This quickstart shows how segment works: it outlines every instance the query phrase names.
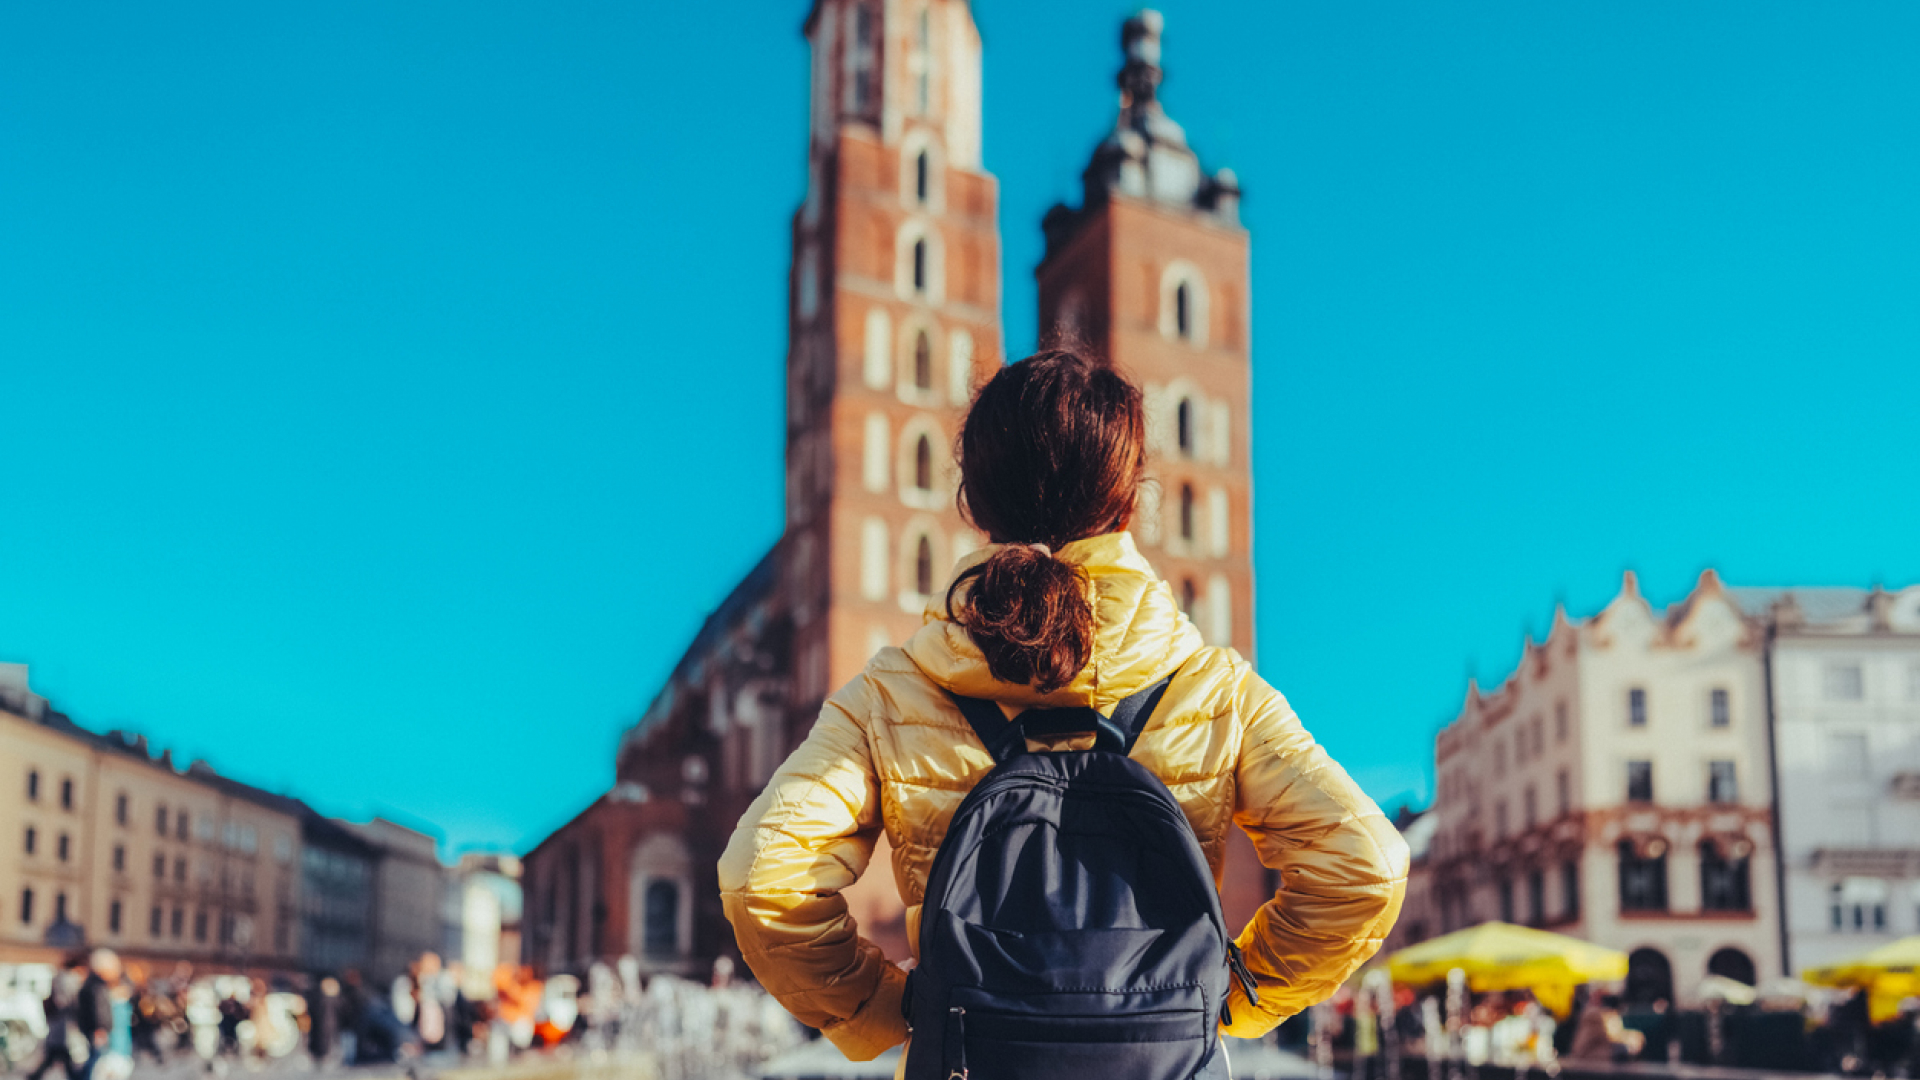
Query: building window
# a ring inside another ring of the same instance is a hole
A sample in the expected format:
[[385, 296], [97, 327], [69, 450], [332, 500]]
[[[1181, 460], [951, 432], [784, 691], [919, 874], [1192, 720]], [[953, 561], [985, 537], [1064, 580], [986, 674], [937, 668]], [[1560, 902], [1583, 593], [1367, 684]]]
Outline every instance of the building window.
[[872, 103], [875, 60], [874, 38], [871, 12], [864, 3], [855, 7], [853, 33], [849, 51], [849, 59], [852, 69], [852, 112], [865, 113]]
[[1734, 856], [1722, 851], [1720, 844], [1712, 840], [1702, 840], [1699, 845], [1701, 873], [1702, 903], [1703, 910], [1743, 912], [1751, 910], [1749, 857], [1745, 854]]
[[[177, 815], [176, 828], [177, 839], [184, 841], [189, 838], [189, 813], [183, 808]], [[206, 834], [202, 839], [211, 839], [211, 828], [204, 830]]]
[[918, 17], [915, 47], [915, 57], [917, 61], [916, 80], [916, 110], [919, 115], [926, 115], [930, 110], [930, 13], [923, 7]]
[[1564, 701], [1556, 704], [1555, 711], [1555, 737], [1556, 743], [1564, 744], [1569, 734], [1569, 714], [1567, 705]]
[[924, 238], [919, 238], [914, 241], [912, 252], [912, 288], [915, 294], [925, 295], [927, 289], [927, 261], [926, 242]]
[[63, 892], [58, 892], [55, 899], [53, 923], [57, 924], [68, 922], [68, 913], [67, 894]]
[[922, 390], [931, 390], [933, 386], [932, 359], [929, 334], [923, 329], [916, 332], [913, 361], [913, 383], [916, 388]]
[[58, 836], [56, 843], [56, 858], [63, 863], [70, 861], [70, 838], [67, 834], [63, 833]]
[[1504, 799], [1495, 802], [1495, 831], [1496, 839], [1505, 840], [1508, 834], [1508, 822], [1507, 805]]
[[155, 818], [156, 833], [163, 837], [167, 835], [169, 823], [169, 810], [165, 804], [156, 805]]
[[117, 899], [110, 901], [108, 915], [108, 929], [111, 934], [117, 935], [121, 933], [122, 923], [122, 902]]
[[1886, 903], [1890, 893], [1887, 883], [1881, 879], [1861, 877], [1850, 877], [1832, 885], [1832, 930], [1841, 932], [1874, 933], [1884, 932], [1887, 924]]
[[112, 868], [117, 873], [124, 873], [126, 865], [126, 850], [124, 845], [116, 844], [113, 849], [112, 862]]
[[1180, 491], [1179, 506], [1179, 531], [1181, 538], [1185, 541], [1191, 542], [1194, 538], [1194, 493], [1190, 484], [1182, 484]]
[[679, 924], [680, 892], [678, 883], [670, 880], [657, 879], [647, 884], [644, 896], [644, 951], [651, 956], [674, 956], [679, 952]]
[[1647, 710], [1646, 691], [1642, 688], [1635, 687], [1630, 689], [1628, 693], [1629, 717], [1629, 725], [1637, 728], [1647, 726]]
[[1527, 875], [1528, 907], [1528, 926], [1540, 927], [1545, 921], [1545, 897], [1544, 874], [1540, 869], [1531, 869]]
[[163, 910], [158, 904], [150, 907], [149, 930], [150, 937], [157, 939], [162, 936], [163, 928]]
[[915, 578], [918, 593], [923, 596], [931, 595], [934, 587], [934, 562], [931, 539], [923, 533], [918, 540], [915, 559]]
[[1738, 802], [1735, 762], [1722, 760], [1709, 762], [1708, 802], [1713, 803], [1734, 803]]
[[1644, 760], [1636, 760], [1627, 762], [1627, 801], [1637, 803], [1650, 803], [1654, 800], [1652, 762]]
[[63, 778], [61, 785], [60, 801], [62, 809], [71, 810], [74, 804], [74, 784], [72, 778]]
[[1182, 281], [1176, 286], [1174, 299], [1175, 305], [1175, 324], [1176, 336], [1183, 340], [1191, 340], [1192, 332], [1190, 307], [1191, 303], [1190, 286], [1188, 282]]
[[1196, 346], [1205, 346], [1208, 341], [1208, 298], [1205, 284], [1197, 267], [1184, 260], [1175, 260], [1163, 270], [1160, 283], [1158, 327], [1163, 337]]
[[1194, 407], [1191, 398], [1181, 398], [1177, 405], [1176, 412], [1176, 424], [1177, 446], [1181, 456], [1190, 458], [1194, 455], [1195, 443]]
[[1502, 878], [1498, 883], [1497, 889], [1500, 917], [1501, 921], [1511, 923], [1515, 921], [1514, 902], [1512, 883], [1510, 879]]
[[928, 151], [922, 149], [916, 157], [916, 198], [918, 203], [925, 205], [929, 200], [930, 163]]
[[39, 801], [40, 774], [35, 770], [30, 770], [27, 775], [26, 796], [29, 801]]
[[1578, 861], [1568, 860], [1561, 867], [1563, 901], [1562, 910], [1564, 918], [1568, 921], [1573, 921], [1580, 916], [1580, 874]]
[[123, 792], [116, 795], [115, 818], [117, 824], [124, 826], [128, 824], [129, 810], [129, 796]]
[[204, 943], [207, 939], [208, 933], [208, 924], [207, 913], [203, 908], [195, 911], [194, 917], [193, 934], [195, 941]]
[[164, 880], [166, 869], [166, 856], [162, 853], [156, 853], [153, 858], [153, 875], [156, 880]]
[[931, 492], [933, 488], [932, 444], [928, 436], [922, 435], [916, 440], [914, 463], [914, 488], [921, 492]]
[[1838, 662], [1828, 664], [1825, 670], [1823, 683], [1824, 695], [1828, 700], [1843, 701], [1861, 701], [1864, 697], [1864, 680], [1862, 666], [1858, 663], [1843, 663]]
[[184, 927], [184, 910], [179, 907], [172, 908], [170, 929], [171, 937], [177, 940], [183, 937]]
[[185, 883], [187, 876], [187, 860], [183, 857], [176, 857], [174, 861], [174, 880], [179, 883]]
[[1190, 579], [1183, 579], [1180, 590], [1180, 604], [1182, 613], [1189, 619], [1193, 619], [1197, 593], [1194, 582]]
[[1708, 974], [1724, 977], [1748, 986], [1757, 985], [1757, 971], [1753, 960], [1743, 951], [1733, 948], [1724, 948], [1717, 951], [1710, 956], [1707, 966]]
[[33, 921], [35, 895], [32, 887], [24, 887], [21, 892], [20, 909], [20, 920], [23, 925], [30, 925]]
[[1563, 769], [1556, 774], [1557, 813], [1561, 816], [1567, 815], [1571, 810], [1570, 787], [1570, 776], [1567, 770]]
[[1618, 851], [1621, 907], [1623, 911], [1655, 912], [1667, 910], [1666, 864], [1664, 842], [1656, 840], [1649, 843], [1647, 854], [1638, 853], [1633, 841], [1624, 839], [1619, 842]]
[[1710, 723], [1713, 728], [1726, 728], [1731, 725], [1729, 693], [1725, 688], [1716, 688], [1711, 691], [1710, 698]]
[[1538, 824], [1536, 789], [1531, 785], [1527, 785], [1523, 793], [1523, 820], [1525, 829], [1532, 830]]

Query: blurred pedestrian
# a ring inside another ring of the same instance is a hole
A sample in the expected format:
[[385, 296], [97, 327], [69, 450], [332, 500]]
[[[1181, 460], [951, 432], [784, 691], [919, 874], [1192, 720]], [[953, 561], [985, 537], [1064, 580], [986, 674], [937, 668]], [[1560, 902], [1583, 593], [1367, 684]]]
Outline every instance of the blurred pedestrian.
[[343, 1005], [340, 982], [332, 976], [325, 976], [319, 980], [309, 992], [307, 999], [308, 1031], [308, 1047], [316, 1067], [324, 1068], [338, 1063], [339, 1058]]
[[77, 961], [65, 969], [56, 971], [48, 997], [42, 1002], [47, 1029], [41, 1062], [28, 1074], [27, 1080], [40, 1080], [55, 1064], [59, 1065], [69, 1080], [79, 1077], [84, 1066], [84, 1058], [76, 1060], [74, 1050], [77, 1041], [74, 1020], [79, 988], [84, 977], [82, 966]]
[[165, 1055], [160, 1044], [160, 1036], [168, 1021], [163, 980], [146, 977], [142, 968], [133, 981], [134, 985], [131, 1006], [129, 1055], [136, 1058], [143, 1053], [150, 1055], [157, 1066], [165, 1066]]
[[122, 972], [120, 960], [111, 949], [95, 949], [89, 958], [87, 975], [80, 988], [74, 1011], [74, 1027], [86, 1045], [87, 1058], [80, 1071], [81, 1080], [90, 1080], [95, 1066], [107, 1050], [113, 1027], [114, 1017], [111, 987], [119, 982]]
[[1611, 995], [1591, 999], [1578, 1018], [1568, 1058], [1578, 1062], [1611, 1064], [1622, 1063], [1639, 1054], [1644, 1044], [1644, 1037], [1639, 1032], [1626, 1029], [1619, 1011], [1619, 998]]

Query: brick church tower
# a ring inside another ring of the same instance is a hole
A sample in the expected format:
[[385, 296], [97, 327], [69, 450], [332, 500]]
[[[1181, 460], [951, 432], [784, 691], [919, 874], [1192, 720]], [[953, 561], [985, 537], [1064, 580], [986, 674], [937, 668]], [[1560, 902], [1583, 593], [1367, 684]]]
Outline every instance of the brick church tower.
[[812, 717], [824, 696], [859, 672], [878, 647], [903, 642], [918, 625], [927, 597], [945, 584], [954, 560], [979, 544], [953, 507], [957, 475], [950, 456], [960, 418], [975, 386], [1001, 364], [996, 182], [981, 169], [980, 40], [966, 0], [818, 0], [804, 27], [813, 53], [807, 199], [794, 220], [788, 401], [786, 574], [795, 623], [794, 715]]
[[[1078, 342], [1112, 362], [1142, 387], [1148, 419], [1150, 481], [1132, 529], [1141, 550], [1174, 588], [1186, 612], [1209, 644], [1232, 647], [1251, 660], [1254, 656], [1249, 311], [1249, 238], [1238, 219], [1239, 187], [1230, 170], [1208, 174], [1159, 100], [1162, 16], [1145, 10], [1123, 23], [1119, 118], [1083, 172], [1083, 204], [1077, 209], [1056, 205], [1043, 220], [1047, 251], [1037, 271], [1042, 337]], [[1279, 885], [1242, 833], [1231, 829], [1221, 900], [1230, 925], [1241, 926]]]

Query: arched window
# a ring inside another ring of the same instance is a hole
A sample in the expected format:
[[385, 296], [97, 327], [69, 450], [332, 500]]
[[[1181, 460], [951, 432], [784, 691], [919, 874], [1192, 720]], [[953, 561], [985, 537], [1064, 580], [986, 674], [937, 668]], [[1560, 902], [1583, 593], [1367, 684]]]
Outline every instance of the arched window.
[[1177, 285], [1175, 292], [1175, 327], [1177, 336], [1182, 340], [1191, 340], [1192, 336], [1191, 314], [1190, 309], [1191, 299], [1189, 282], [1183, 281]]
[[923, 434], [916, 442], [914, 466], [914, 486], [919, 491], [928, 492], [933, 490], [933, 480], [932, 447], [931, 440]]
[[1190, 579], [1184, 579], [1181, 584], [1180, 593], [1180, 604], [1182, 612], [1190, 619], [1193, 615], [1196, 599], [1196, 588], [1194, 582]]
[[1757, 974], [1754, 962], [1747, 954], [1737, 948], [1724, 948], [1717, 951], [1710, 956], [1707, 967], [1708, 973], [1730, 979], [1752, 987], [1757, 981]]
[[924, 294], [927, 290], [926, 281], [927, 257], [925, 238], [919, 238], [914, 241], [912, 253], [912, 283], [913, 291], [917, 294]]
[[932, 594], [934, 586], [934, 562], [931, 538], [923, 534], [918, 540], [915, 558], [915, 577], [917, 593], [923, 596]]
[[1192, 541], [1194, 537], [1194, 493], [1190, 484], [1183, 484], [1180, 491], [1179, 514], [1179, 529], [1181, 538], [1186, 541]]
[[672, 956], [678, 953], [680, 891], [678, 883], [670, 880], [656, 879], [647, 884], [644, 901], [644, 950], [649, 956]]
[[923, 148], [916, 157], [916, 199], [921, 205], [925, 205], [929, 200], [930, 168], [929, 154]]
[[1673, 998], [1673, 986], [1671, 965], [1666, 956], [1657, 949], [1641, 948], [1629, 953], [1625, 995], [1630, 1004], [1649, 1005], [1657, 1001], [1671, 1002]]
[[917, 389], [930, 390], [933, 385], [931, 348], [929, 334], [923, 329], [917, 332], [914, 345], [913, 372], [914, 385]]
[[1182, 398], [1177, 405], [1177, 445], [1182, 456], [1192, 457], [1194, 449], [1194, 427], [1193, 404], [1191, 398]]

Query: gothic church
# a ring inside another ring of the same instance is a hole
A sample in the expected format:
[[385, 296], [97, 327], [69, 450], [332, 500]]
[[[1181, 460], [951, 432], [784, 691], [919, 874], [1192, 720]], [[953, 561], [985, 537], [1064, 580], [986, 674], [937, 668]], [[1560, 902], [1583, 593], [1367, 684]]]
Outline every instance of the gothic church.
[[[702, 974], [717, 956], [737, 955], [719, 902], [715, 865], [737, 819], [809, 727], [826, 695], [859, 673], [876, 649], [907, 639], [956, 560], [982, 543], [955, 511], [953, 447], [970, 394], [1003, 362], [996, 181], [981, 165], [981, 42], [967, 0], [816, 0], [803, 28], [811, 53], [807, 196], [792, 221], [787, 382], [784, 535], [711, 615], [643, 716], [619, 741], [614, 787], [526, 855], [526, 960], [550, 972], [633, 954], [646, 970]], [[1085, 168], [1081, 206], [1057, 206], [1044, 217], [1045, 256], [1037, 271], [1042, 335], [1069, 334], [1143, 385], [1149, 416], [1150, 490], [1133, 525], [1136, 538], [1207, 640], [1254, 656], [1248, 238], [1238, 219], [1239, 188], [1230, 171], [1207, 172], [1159, 101], [1161, 16], [1148, 10], [1124, 23], [1118, 119]], [[850, 900], [864, 934], [905, 960], [904, 922], [883, 842]], [[1247, 918], [1276, 886], [1239, 833], [1222, 887], [1229, 920]]]

